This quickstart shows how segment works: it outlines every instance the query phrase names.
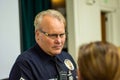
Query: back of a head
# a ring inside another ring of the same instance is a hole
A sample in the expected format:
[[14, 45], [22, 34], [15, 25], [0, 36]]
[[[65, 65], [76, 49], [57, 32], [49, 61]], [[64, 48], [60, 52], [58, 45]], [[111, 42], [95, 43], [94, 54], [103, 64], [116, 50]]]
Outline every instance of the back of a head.
[[82, 79], [85, 80], [119, 80], [120, 78], [120, 59], [118, 49], [117, 47], [110, 43], [106, 43], [108, 42], [104, 43], [99, 41], [97, 42], [92, 42], [88, 44], [82, 45], [79, 50], [78, 65]]

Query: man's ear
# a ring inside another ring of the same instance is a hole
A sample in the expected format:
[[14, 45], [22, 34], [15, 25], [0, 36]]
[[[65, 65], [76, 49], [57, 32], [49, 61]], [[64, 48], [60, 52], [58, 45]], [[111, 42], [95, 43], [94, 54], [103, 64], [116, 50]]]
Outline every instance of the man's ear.
[[37, 29], [35, 32], [36, 37], [37, 36], [39, 36], [39, 31]]
[[36, 30], [35, 33], [35, 39], [36, 41], [39, 40], [39, 36], [40, 34], [38, 30]]

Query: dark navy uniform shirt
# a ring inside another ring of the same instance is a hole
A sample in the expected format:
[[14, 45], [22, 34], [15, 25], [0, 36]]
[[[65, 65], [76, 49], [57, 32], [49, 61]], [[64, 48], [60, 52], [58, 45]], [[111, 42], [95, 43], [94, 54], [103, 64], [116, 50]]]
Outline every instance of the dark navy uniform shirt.
[[[59, 71], [57, 70], [55, 62], [53, 61], [53, 57], [52, 57], [44, 52], [45, 51], [41, 50], [41, 48], [36, 44], [35, 46], [26, 51], [20, 55], [18, 57], [15, 63], [16, 64], [14, 64], [9, 76], [9, 80], [60, 80], [55, 78], [59, 77], [58, 76]], [[62, 50], [61, 54], [55, 56], [57, 59], [57, 65], [58, 63], [63, 71], [67, 71], [68, 72], [69, 70], [67, 66], [65, 65], [64, 61], [65, 59], [69, 59], [72, 63], [74, 66], [74, 70], [71, 71], [73, 78], [73, 80], [77, 80], [76, 75], [77, 77], [76, 72], [76, 65], [73, 59], [70, 55], [70, 54], [63, 51]]]

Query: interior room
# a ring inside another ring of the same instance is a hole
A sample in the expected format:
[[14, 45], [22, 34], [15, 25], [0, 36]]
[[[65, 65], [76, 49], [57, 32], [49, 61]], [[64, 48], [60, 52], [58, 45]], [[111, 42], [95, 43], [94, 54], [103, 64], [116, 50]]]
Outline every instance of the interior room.
[[[65, 45], [64, 50], [68, 51], [73, 57], [75, 61], [77, 61], [78, 53], [78, 49], [80, 45], [93, 41], [98, 41], [96, 40], [103, 41], [107, 41], [112, 43], [119, 47], [120, 47], [120, 36], [119, 38], [120, 30], [120, 0], [46, 0], [50, 2], [49, 5], [51, 7], [46, 6], [45, 7], [46, 2], [42, 3], [41, 5], [45, 6], [43, 9], [38, 9], [38, 7], [34, 10], [30, 10], [36, 13], [31, 15], [32, 18], [38, 11], [41, 11], [47, 9], [54, 9], [58, 10], [66, 17], [67, 25], [67, 32], [69, 33], [67, 36], [67, 40]], [[1, 47], [0, 48], [1, 53], [0, 64], [1, 62], [0, 69], [0, 80], [5, 80], [9, 77], [9, 73], [13, 64], [15, 61], [18, 55], [22, 52], [27, 49], [35, 43], [34, 40], [34, 30], [32, 29], [33, 36], [27, 39], [29, 43], [26, 43], [26, 41], [24, 41], [25, 37], [23, 30], [24, 26], [22, 29], [21, 26], [23, 26], [22, 21], [23, 17], [21, 17], [21, 15], [22, 9], [21, 11], [22, 5], [19, 4], [22, 4], [20, 0], [1, 0], [0, 3], [0, 8], [1, 12], [0, 19], [0, 37], [1, 35], [0, 43]], [[33, 27], [32, 23], [31, 22], [30, 26]], [[45, 0], [38, 0], [41, 1], [47, 1]], [[34, 8], [36, 7], [34, 4]], [[37, 1], [36, 4], [38, 4]], [[28, 45], [23, 45], [26, 44]]]

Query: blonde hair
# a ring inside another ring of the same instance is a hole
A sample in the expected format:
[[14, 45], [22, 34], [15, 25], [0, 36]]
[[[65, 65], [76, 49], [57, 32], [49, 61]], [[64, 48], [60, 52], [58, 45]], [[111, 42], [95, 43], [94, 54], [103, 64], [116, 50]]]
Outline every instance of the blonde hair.
[[64, 16], [58, 11], [53, 9], [49, 9], [45, 11], [43, 11], [37, 14], [34, 21], [35, 31], [38, 29], [44, 16], [47, 15], [57, 18], [60, 22], [63, 22], [66, 27], [66, 22]]
[[120, 59], [118, 49], [115, 45], [112, 44], [107, 42], [105, 43], [98, 41], [96, 42], [92, 42], [88, 44], [82, 45], [79, 50], [78, 65], [80, 72], [81, 76], [83, 79], [84, 80], [119, 80], [120, 78]]

